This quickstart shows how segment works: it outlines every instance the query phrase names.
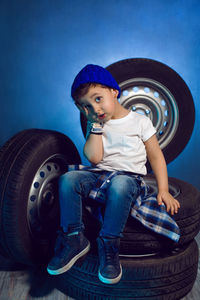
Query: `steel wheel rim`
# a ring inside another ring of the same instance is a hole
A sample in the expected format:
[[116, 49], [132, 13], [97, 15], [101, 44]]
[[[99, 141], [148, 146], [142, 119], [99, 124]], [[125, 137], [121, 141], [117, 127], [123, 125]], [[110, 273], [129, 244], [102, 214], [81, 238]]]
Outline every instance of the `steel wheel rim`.
[[58, 225], [57, 223], [59, 219], [59, 208], [58, 185], [58, 178], [64, 173], [62, 165], [65, 160], [57, 155], [53, 156], [55, 157], [51, 157], [40, 166], [36, 172], [32, 181], [28, 196], [27, 215], [27, 220], [30, 232], [32, 236], [38, 240], [45, 240], [51, 229], [55, 229]]
[[144, 115], [150, 118], [153, 124], [157, 131], [156, 133], [161, 149], [164, 149], [171, 141], [175, 135], [178, 127], [179, 121], [179, 112], [177, 104], [175, 99], [171, 92], [162, 84], [152, 79], [148, 78], [132, 78], [119, 84], [121, 91], [121, 95], [119, 101], [121, 105], [128, 109]]

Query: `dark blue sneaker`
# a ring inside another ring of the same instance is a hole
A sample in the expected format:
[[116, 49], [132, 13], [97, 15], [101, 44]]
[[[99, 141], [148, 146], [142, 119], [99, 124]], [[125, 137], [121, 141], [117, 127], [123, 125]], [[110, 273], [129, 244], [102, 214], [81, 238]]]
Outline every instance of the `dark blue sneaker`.
[[55, 249], [55, 253], [48, 265], [47, 268], [48, 273], [52, 275], [58, 275], [63, 273], [69, 270], [79, 258], [85, 255], [90, 249], [90, 245], [89, 241], [85, 238], [82, 232], [81, 232], [77, 234], [68, 236], [68, 234], [61, 231], [60, 230], [57, 238], [56, 241]]
[[99, 259], [99, 263], [100, 263], [98, 275], [99, 279], [104, 283], [109, 284], [115, 284], [120, 281], [122, 274], [122, 268], [119, 261], [119, 254], [120, 238], [111, 238], [99, 237], [97, 240], [98, 245]]

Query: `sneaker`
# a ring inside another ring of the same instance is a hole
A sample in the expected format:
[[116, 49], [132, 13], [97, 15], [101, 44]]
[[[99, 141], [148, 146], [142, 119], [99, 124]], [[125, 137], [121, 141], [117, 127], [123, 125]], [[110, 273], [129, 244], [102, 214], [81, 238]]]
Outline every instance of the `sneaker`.
[[89, 241], [85, 238], [82, 232], [79, 233], [74, 235], [69, 235], [68, 237], [68, 234], [61, 231], [59, 231], [58, 236], [56, 240], [55, 251], [55, 253], [53, 257], [49, 263], [47, 267], [47, 272], [52, 275], [58, 275], [63, 273], [69, 270], [79, 258], [85, 255], [90, 249], [90, 245]]
[[122, 274], [122, 269], [121, 265], [119, 261], [119, 252], [120, 238], [111, 238], [99, 237], [97, 240], [98, 245], [99, 259], [100, 266], [99, 267], [98, 276], [100, 280], [104, 283], [109, 284], [114, 284], [120, 281]]

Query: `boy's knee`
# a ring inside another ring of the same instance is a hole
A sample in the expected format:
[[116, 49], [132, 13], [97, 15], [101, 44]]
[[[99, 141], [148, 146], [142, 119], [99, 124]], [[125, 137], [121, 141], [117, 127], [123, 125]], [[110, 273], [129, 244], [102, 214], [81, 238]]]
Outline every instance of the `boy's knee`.
[[135, 180], [129, 176], [120, 175], [115, 177], [114, 177], [110, 184], [109, 189], [108, 188], [110, 194], [115, 195], [121, 197], [127, 195], [136, 195], [138, 192], [138, 186]]
[[120, 191], [124, 192], [129, 189], [129, 188], [132, 184], [132, 180], [131, 178], [127, 176], [120, 175], [115, 177], [114, 177], [111, 182], [109, 188], [112, 192], [117, 191], [119, 192]]
[[76, 171], [71, 171], [69, 172], [68, 172], [64, 174], [61, 177], [60, 175], [59, 181], [59, 185], [62, 189], [62, 187], [66, 187], [67, 185], [71, 185], [75, 184], [76, 180], [75, 180], [77, 176]]

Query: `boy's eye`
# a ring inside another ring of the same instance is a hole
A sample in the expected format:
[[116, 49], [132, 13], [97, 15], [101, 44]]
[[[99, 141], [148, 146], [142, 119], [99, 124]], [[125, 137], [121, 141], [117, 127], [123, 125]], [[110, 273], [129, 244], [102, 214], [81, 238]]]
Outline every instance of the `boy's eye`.
[[101, 99], [101, 97], [96, 97], [95, 100], [95, 102], [99, 103]]

